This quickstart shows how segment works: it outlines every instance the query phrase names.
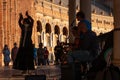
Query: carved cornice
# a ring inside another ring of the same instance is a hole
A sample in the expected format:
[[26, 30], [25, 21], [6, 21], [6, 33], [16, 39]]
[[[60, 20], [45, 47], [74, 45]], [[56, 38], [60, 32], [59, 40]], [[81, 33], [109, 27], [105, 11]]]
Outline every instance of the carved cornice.
[[38, 0], [38, 3], [34, 5], [37, 13], [38, 12], [39, 12], [43, 14], [44, 15], [53, 17], [55, 20], [55, 18], [64, 20], [68, 20], [68, 14], [67, 16], [68, 8], [58, 5], [51, 3], [46, 1]]

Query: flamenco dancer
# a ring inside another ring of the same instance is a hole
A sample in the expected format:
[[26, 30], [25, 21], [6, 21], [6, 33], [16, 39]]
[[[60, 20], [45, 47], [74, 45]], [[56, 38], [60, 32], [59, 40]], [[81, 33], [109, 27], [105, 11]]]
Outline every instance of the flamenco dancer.
[[32, 38], [31, 40], [33, 25], [34, 21], [32, 17], [28, 14], [28, 11], [26, 11], [26, 18], [23, 18], [23, 16], [21, 12], [19, 15], [19, 19], [18, 24], [19, 22], [19, 27], [21, 28], [21, 32], [20, 45], [17, 55], [15, 62], [13, 66], [14, 69], [22, 70], [23, 72], [21, 73], [25, 73], [30, 70], [34, 70], [34, 64], [33, 51]]

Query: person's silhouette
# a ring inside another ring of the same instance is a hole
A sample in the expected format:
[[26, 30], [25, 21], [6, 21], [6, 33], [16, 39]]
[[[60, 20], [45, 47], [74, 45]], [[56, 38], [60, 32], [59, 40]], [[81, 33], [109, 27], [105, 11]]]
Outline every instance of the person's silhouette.
[[14, 64], [15, 64], [13, 68], [15, 69], [24, 70], [33, 70], [34, 68], [34, 62], [33, 53], [32, 38], [31, 40], [33, 25], [34, 21], [32, 17], [28, 14], [28, 11], [26, 11], [26, 18], [23, 18], [23, 16], [21, 12], [19, 16], [20, 16], [20, 17], [18, 22], [21, 29], [21, 32], [20, 45], [16, 59]]

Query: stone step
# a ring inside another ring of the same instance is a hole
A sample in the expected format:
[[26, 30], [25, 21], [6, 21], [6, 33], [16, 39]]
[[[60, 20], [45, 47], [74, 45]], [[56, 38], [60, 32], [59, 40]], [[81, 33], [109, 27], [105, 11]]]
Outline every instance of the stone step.
[[[25, 80], [25, 78], [0, 78], [0, 80]], [[45, 80], [59, 80], [59, 78], [48, 78]]]
[[61, 75], [60, 66], [53, 65], [55, 66], [38, 66], [35, 70], [31, 71], [30, 70], [30, 74], [26, 74], [24, 75], [20, 72], [23, 72], [21, 70], [17, 70], [13, 69], [10, 67], [6, 68], [2, 67], [2, 69], [0, 66], [0, 80], [25, 80], [25, 76], [28, 75], [46, 75], [46, 79], [47, 78], [46, 80], [59, 80], [61, 77]]

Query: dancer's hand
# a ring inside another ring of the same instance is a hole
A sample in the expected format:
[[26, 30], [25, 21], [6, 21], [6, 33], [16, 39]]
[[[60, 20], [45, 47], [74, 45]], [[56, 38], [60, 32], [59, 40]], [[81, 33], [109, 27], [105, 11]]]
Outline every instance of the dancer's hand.
[[23, 17], [22, 13], [19, 13], [20, 20], [21, 19], [23, 19]]
[[28, 11], [26, 11], [26, 16], [29, 16]]

